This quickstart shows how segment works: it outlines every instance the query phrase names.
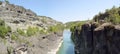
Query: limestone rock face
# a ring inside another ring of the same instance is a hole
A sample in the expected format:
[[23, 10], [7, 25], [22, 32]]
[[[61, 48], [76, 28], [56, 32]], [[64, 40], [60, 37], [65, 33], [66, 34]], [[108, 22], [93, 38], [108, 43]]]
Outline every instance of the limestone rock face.
[[82, 25], [82, 26], [81, 30], [77, 30], [77, 27], [74, 32], [75, 40], [75, 54], [120, 54], [120, 45], [119, 47], [120, 43], [119, 45], [120, 41], [120, 26], [118, 25], [114, 25], [110, 23], [103, 23], [102, 25], [98, 26], [97, 24], [94, 23], [90, 24], [86, 24]]
[[[47, 53], [52, 51], [52, 49], [57, 48], [57, 47], [60, 41], [61, 43], [62, 39], [62, 36], [63, 32], [61, 31], [53, 33], [54, 32], [47, 33], [46, 31], [52, 26], [59, 25], [57, 24], [62, 24], [62, 23], [52, 19], [52, 18], [44, 16], [39, 16], [35, 14], [37, 13], [35, 13], [29, 9], [25, 9], [24, 7], [8, 3], [4, 2], [0, 2], [0, 19], [4, 21], [7, 26], [10, 26], [11, 30], [9, 34], [6, 35], [5, 39], [2, 39], [0, 36], [0, 54], [47, 54]], [[39, 32], [46, 32], [46, 34], [43, 34], [38, 32], [38, 34], [31, 36], [30, 37], [26, 36], [27, 34], [26, 35], [22, 35], [18, 34], [18, 29], [20, 29], [24, 31], [26, 33], [27, 33], [27, 29], [30, 27], [34, 27], [35, 29], [35, 27], [39, 29], [40, 30], [42, 30]], [[23, 46], [22, 47], [21, 45], [20, 47], [21, 44], [27, 44], [28, 46], [28, 48], [27, 48]], [[12, 40], [12, 38], [14, 39], [16, 40]], [[15, 37], [12, 37], [13, 36]], [[19, 47], [16, 46], [19, 46]]]
[[26, 30], [28, 26], [32, 26], [32, 27], [36, 26], [44, 28], [46, 28], [46, 29], [51, 26], [59, 24], [63, 24], [62, 23], [52, 19], [52, 18], [44, 16], [39, 16], [35, 13], [29, 9], [25, 9], [24, 7], [12, 4], [4, 2], [0, 2], [0, 19], [4, 20], [7, 25], [11, 27], [12, 31], [16, 31], [17, 28], [24, 29], [22, 30]]

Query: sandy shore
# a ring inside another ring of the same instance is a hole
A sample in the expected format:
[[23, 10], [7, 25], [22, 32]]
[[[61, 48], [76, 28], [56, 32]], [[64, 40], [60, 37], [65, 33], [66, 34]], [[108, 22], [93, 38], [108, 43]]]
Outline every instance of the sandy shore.
[[56, 43], [56, 45], [54, 49], [53, 49], [49, 52], [46, 54], [56, 54], [61, 46], [63, 42], [63, 37], [61, 37]]

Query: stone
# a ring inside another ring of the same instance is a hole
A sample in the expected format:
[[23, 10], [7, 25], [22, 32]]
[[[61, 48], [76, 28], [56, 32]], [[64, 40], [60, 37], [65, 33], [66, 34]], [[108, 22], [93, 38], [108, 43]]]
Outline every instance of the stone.
[[27, 54], [27, 50], [28, 50], [26, 45], [23, 45], [18, 47], [12, 52], [15, 54]]

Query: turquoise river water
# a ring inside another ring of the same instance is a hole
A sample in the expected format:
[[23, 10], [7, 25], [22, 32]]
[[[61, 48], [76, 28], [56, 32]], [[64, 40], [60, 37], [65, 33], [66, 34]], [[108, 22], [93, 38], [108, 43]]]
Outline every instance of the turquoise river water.
[[58, 52], [56, 53], [59, 54], [74, 54], [74, 45], [71, 39], [71, 32], [68, 30], [64, 30], [63, 35], [63, 42]]

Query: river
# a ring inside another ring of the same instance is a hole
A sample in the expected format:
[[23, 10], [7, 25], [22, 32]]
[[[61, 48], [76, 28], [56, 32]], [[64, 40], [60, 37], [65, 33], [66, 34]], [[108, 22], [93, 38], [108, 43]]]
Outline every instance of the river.
[[64, 30], [63, 35], [63, 42], [58, 52], [56, 53], [59, 54], [74, 54], [74, 45], [71, 39], [71, 32], [68, 30]]

